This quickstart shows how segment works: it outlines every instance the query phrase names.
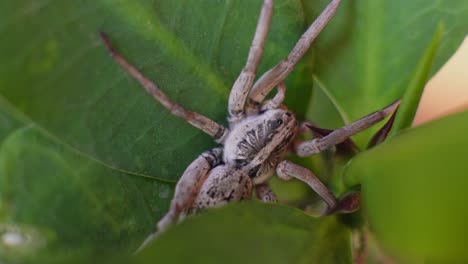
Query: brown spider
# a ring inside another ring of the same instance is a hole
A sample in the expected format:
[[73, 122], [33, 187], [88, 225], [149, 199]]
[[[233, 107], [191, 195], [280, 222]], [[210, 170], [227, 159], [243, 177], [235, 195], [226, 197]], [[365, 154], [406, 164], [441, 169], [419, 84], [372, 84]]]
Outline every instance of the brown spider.
[[[265, 73], [254, 83], [255, 74], [261, 58], [272, 15], [273, 0], [264, 0], [254, 37], [251, 45], [246, 64], [232, 87], [229, 98], [228, 112], [229, 129], [198, 113], [188, 111], [168, 98], [158, 87], [112, 48], [107, 35], [100, 33], [104, 43], [117, 63], [143, 86], [145, 90], [173, 114], [181, 118], [209, 135], [222, 146], [203, 153], [189, 165], [176, 185], [175, 193], [168, 212], [157, 224], [157, 231], [162, 232], [188, 214], [194, 213], [204, 208], [221, 206], [228, 203], [252, 198], [253, 189], [260, 200], [267, 202], [276, 202], [276, 197], [265, 181], [275, 173], [284, 180], [296, 178], [306, 183], [323, 198], [327, 205], [326, 213], [338, 211], [340, 202], [310, 170], [283, 159], [295, 139], [299, 127], [294, 115], [282, 104], [286, 90], [283, 80], [287, 77], [318, 35], [334, 15], [341, 0], [332, 0], [326, 8], [301, 37], [287, 58]], [[296, 154], [302, 157], [313, 155], [344, 141], [348, 138], [380, 121], [395, 110], [399, 103], [397, 101], [384, 109], [371, 114], [344, 127], [338, 129], [325, 136], [294, 144]], [[264, 100], [267, 95], [276, 86], [278, 93], [270, 100]], [[151, 240], [157, 233], [154, 233], [147, 241]]]

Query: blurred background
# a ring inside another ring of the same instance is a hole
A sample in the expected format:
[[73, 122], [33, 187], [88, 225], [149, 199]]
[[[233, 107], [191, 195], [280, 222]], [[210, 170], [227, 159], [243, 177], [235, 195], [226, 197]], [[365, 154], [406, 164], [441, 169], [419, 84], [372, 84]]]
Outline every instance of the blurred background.
[[441, 69], [427, 84], [417, 112], [413, 125], [415, 126], [454, 112], [462, 111], [468, 109], [468, 37], [466, 37], [464, 41], [457, 51], [447, 62]]

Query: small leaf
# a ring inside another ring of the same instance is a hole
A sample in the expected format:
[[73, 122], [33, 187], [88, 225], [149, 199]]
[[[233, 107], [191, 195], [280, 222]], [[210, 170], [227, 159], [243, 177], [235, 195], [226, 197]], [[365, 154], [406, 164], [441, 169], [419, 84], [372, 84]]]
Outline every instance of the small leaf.
[[386, 139], [392, 128], [398, 111], [399, 105], [392, 114], [391, 116], [382, 128], [377, 131], [370, 141], [367, 147], [368, 149], [373, 147], [381, 143]]
[[394, 134], [403, 129], [410, 127], [413, 121], [422, 94], [425, 86], [430, 76], [431, 67], [435, 58], [436, 52], [439, 46], [443, 29], [442, 24], [439, 24], [433, 38], [419, 62], [412, 76], [404, 95], [395, 120], [393, 129], [391, 133]]

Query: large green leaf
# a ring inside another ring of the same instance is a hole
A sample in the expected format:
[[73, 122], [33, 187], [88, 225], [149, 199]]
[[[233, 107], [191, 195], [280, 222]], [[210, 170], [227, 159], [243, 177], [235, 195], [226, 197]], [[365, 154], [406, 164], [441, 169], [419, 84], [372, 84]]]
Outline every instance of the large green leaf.
[[[413, 80], [413, 90], [421, 90], [425, 80], [419, 79], [414, 82], [414, 76], [416, 66], [427, 68], [433, 73], [438, 70], [460, 44], [468, 32], [468, 1], [462, 0], [441, 1], [437, 0], [386, 0], [382, 1], [366, 0], [355, 0], [351, 1], [343, 1], [334, 19], [317, 40], [315, 47], [316, 52], [315, 69], [318, 77], [340, 104], [351, 120], [355, 120], [390, 103], [396, 99], [402, 97], [412, 78]], [[343, 125], [329, 100], [319, 92], [312, 102], [308, 117], [322, 126], [337, 127]], [[440, 25], [444, 28], [434, 61], [425, 61], [426, 65], [419, 65]], [[314, 1], [304, 1], [309, 20], [319, 11], [314, 7], [324, 4], [328, 0], [318, 0]], [[377, 127], [361, 134], [356, 139], [361, 146], [365, 144]], [[420, 75], [427, 78], [426, 74]]]
[[356, 157], [348, 168], [345, 179], [350, 187], [362, 181], [364, 206], [372, 229], [376, 234], [379, 241], [396, 256], [416, 260], [434, 260], [448, 263], [448, 261], [461, 260], [467, 261], [466, 246], [468, 242], [468, 234], [466, 226], [468, 219], [468, 205], [465, 200], [468, 187], [468, 164], [466, 160], [468, 156], [468, 112], [464, 112], [415, 129], [406, 131], [377, 147]]
[[[190, 161], [203, 150], [213, 145], [208, 137], [171, 115], [150, 97], [111, 60], [98, 37], [99, 30], [106, 31], [117, 48], [151, 78], [155, 80], [172, 98], [190, 109], [202, 112], [220, 122], [224, 122], [229, 87], [244, 64], [261, 3], [254, 4], [247, 0], [219, 2], [159, 1], [26, 1], [1, 1], [0, 6], [0, 33], [8, 38], [0, 43], [0, 93], [2, 97], [1, 114], [19, 115], [24, 122], [15, 127], [10, 119], [2, 123], [2, 135], [6, 137], [1, 149], [1, 217], [3, 231], [11, 231], [26, 235], [37, 234], [41, 247], [32, 249], [2, 248], [2, 257], [20, 258], [24, 255], [38, 261], [35, 249], [49, 261], [51, 257], [57, 260], [95, 256], [104, 251], [130, 252], [152, 228], [155, 220], [166, 210], [171, 193], [166, 182], [154, 180], [175, 181]], [[287, 54], [304, 29], [304, 15], [299, 1], [290, 1], [276, 4], [274, 19], [260, 72], [270, 67]], [[311, 65], [307, 61], [297, 68], [298, 74], [289, 78], [292, 88], [288, 98], [288, 102], [304, 102], [291, 106], [299, 112], [304, 111], [310, 92], [311, 77], [307, 72]]]
[[[156, 81], [169, 96], [189, 109], [203, 113], [221, 123], [225, 123], [228, 93], [231, 85], [244, 65], [262, 1], [163, 1], [141, 0], [99, 1], [89, 0], [81, 1], [9, 0], [0, 2], [0, 34], [7, 37], [0, 42], [0, 93], [19, 110], [62, 142], [109, 166], [172, 181], [177, 180], [188, 163], [203, 151], [214, 145], [208, 136], [173, 116], [152, 98], [111, 59], [98, 36], [99, 30], [108, 33], [118, 50], [152, 79]], [[303, 31], [304, 16], [299, 0], [277, 3], [263, 62], [259, 72], [263, 72], [285, 56]], [[307, 102], [311, 90], [308, 84], [312, 77], [299, 68], [297, 76], [290, 78], [295, 86], [290, 96]], [[296, 109], [306, 108], [304, 103], [296, 105]]]
[[[0, 129], [0, 239], [0, 260], [10, 263], [23, 262], [30, 259], [34, 264], [41, 260], [47, 263], [92, 258], [96, 259], [107, 252], [114, 254], [130, 254], [151, 230], [155, 222], [165, 211], [172, 192], [172, 185], [152, 179], [111, 169], [56, 142], [32, 126], [24, 123], [15, 116], [6, 113], [8, 109], [5, 104], [1, 104], [2, 122]], [[16, 242], [8, 242], [7, 236], [16, 237]]]
[[163, 234], [138, 256], [138, 263], [152, 263], [156, 260], [166, 263], [306, 263], [352, 263], [349, 236], [349, 231], [333, 217], [318, 219], [313, 218], [296, 209], [271, 204], [255, 203], [245, 203], [227, 206], [187, 220], [176, 227]]

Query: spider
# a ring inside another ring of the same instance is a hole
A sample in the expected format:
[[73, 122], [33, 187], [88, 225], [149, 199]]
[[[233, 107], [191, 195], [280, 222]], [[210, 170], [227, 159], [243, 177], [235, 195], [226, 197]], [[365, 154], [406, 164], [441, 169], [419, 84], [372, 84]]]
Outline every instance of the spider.
[[[290, 73], [318, 35], [332, 18], [340, 4], [340, 0], [332, 0], [324, 10], [301, 37], [287, 57], [265, 73], [254, 83], [257, 68], [260, 62], [272, 15], [273, 0], [264, 0], [254, 36], [245, 66], [233, 85], [229, 96], [228, 109], [228, 128], [223, 126], [201, 114], [189, 111], [171, 100], [158, 86], [146, 77], [113, 48], [108, 37], [101, 31], [101, 36], [106, 47], [115, 61], [129, 74], [140, 83], [143, 88], [173, 114], [185, 120], [190, 124], [206, 133], [222, 146], [204, 152], [188, 166], [176, 185], [175, 192], [168, 212], [156, 225], [156, 231], [152, 236], [163, 231], [186, 216], [206, 208], [223, 206], [228, 203], [252, 198], [253, 189], [258, 199], [265, 202], [277, 202], [276, 196], [266, 182], [275, 172], [281, 179], [288, 180], [296, 178], [308, 184], [328, 205], [325, 214], [340, 211], [340, 202], [316, 176], [310, 170], [283, 159], [286, 153], [293, 147], [298, 156], [304, 157], [316, 154], [328, 149], [382, 120], [396, 109], [399, 102], [394, 103], [381, 110], [364, 117], [325, 136], [298, 143], [296, 137], [300, 127], [294, 115], [282, 104], [286, 91], [286, 87], [283, 81]], [[265, 100], [266, 96], [277, 86], [277, 94], [271, 99]]]

